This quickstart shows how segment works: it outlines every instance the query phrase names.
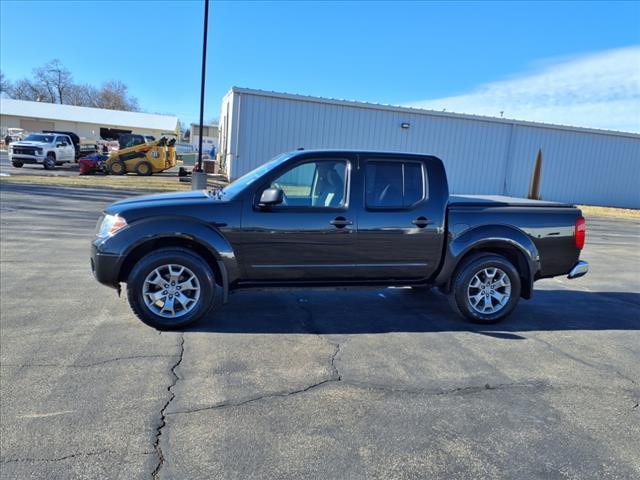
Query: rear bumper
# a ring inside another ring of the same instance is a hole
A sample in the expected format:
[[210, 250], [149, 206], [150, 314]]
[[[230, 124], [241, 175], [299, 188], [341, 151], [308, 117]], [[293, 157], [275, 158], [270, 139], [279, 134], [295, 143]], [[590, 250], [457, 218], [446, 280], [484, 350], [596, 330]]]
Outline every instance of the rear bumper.
[[118, 276], [121, 262], [121, 257], [118, 255], [112, 255], [100, 253], [95, 245], [92, 245], [91, 250], [91, 257], [90, 261], [93, 274], [97, 281], [104, 285], [117, 289], [119, 286]]
[[578, 261], [570, 270], [567, 276], [568, 279], [573, 279], [581, 277], [587, 274], [589, 270], [589, 266], [588, 262], [584, 261]]

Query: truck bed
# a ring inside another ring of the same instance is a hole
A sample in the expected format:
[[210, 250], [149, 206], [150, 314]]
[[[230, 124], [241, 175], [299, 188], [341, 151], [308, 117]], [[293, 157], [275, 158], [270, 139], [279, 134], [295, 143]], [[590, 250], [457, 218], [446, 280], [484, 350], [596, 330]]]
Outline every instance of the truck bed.
[[538, 200], [533, 200], [524, 198], [495, 195], [461, 195], [450, 195], [448, 202], [449, 206], [479, 206], [483, 207], [492, 206], [504, 206], [527, 207], [572, 207], [573, 205], [564, 203]]

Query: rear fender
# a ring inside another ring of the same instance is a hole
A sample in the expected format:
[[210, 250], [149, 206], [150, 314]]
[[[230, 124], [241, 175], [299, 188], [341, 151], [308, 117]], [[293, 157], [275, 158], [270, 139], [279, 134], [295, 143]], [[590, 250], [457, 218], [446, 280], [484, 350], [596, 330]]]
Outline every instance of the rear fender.
[[540, 270], [540, 259], [538, 250], [530, 237], [522, 231], [514, 227], [503, 225], [486, 225], [469, 229], [454, 237], [447, 247], [445, 253], [445, 257], [442, 268], [435, 280], [436, 285], [443, 286], [448, 291], [450, 286], [450, 282], [454, 273], [462, 260], [475, 252], [492, 251], [499, 253], [500, 249], [516, 249], [525, 261], [528, 272], [521, 272], [524, 281], [522, 297], [530, 298], [536, 273]]

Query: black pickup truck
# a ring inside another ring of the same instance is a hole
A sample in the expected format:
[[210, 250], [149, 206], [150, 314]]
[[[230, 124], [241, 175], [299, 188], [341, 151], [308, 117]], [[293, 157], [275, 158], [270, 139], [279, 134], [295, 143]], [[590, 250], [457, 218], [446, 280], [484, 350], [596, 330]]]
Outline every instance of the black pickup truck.
[[141, 320], [159, 329], [181, 328], [209, 314], [221, 302], [227, 301], [229, 291], [247, 287], [382, 286], [436, 287], [449, 296], [453, 310], [473, 322], [489, 323], [501, 320], [512, 312], [520, 298], [532, 298], [534, 280], [561, 275], [576, 278], [588, 272], [588, 264], [578, 259], [585, 240], [586, 226], [580, 210], [570, 205], [497, 196], [450, 195], [442, 161], [435, 156], [357, 151], [299, 151], [280, 155], [220, 190], [151, 195], [124, 200], [108, 206], [99, 222], [92, 246], [91, 265], [97, 281], [117, 289], [126, 281], [129, 305]]

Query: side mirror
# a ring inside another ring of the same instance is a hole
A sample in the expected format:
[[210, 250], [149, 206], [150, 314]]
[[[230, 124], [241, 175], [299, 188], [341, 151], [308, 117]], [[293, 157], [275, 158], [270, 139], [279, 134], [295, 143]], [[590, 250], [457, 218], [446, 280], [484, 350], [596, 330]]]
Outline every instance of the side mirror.
[[58, 143], [57, 142], [56, 147], [60, 148], [58, 147], [62, 147], [65, 145], [62, 143]]
[[278, 188], [270, 188], [263, 191], [260, 198], [259, 206], [264, 207], [276, 205], [283, 203], [283, 197], [284, 195], [282, 190]]

